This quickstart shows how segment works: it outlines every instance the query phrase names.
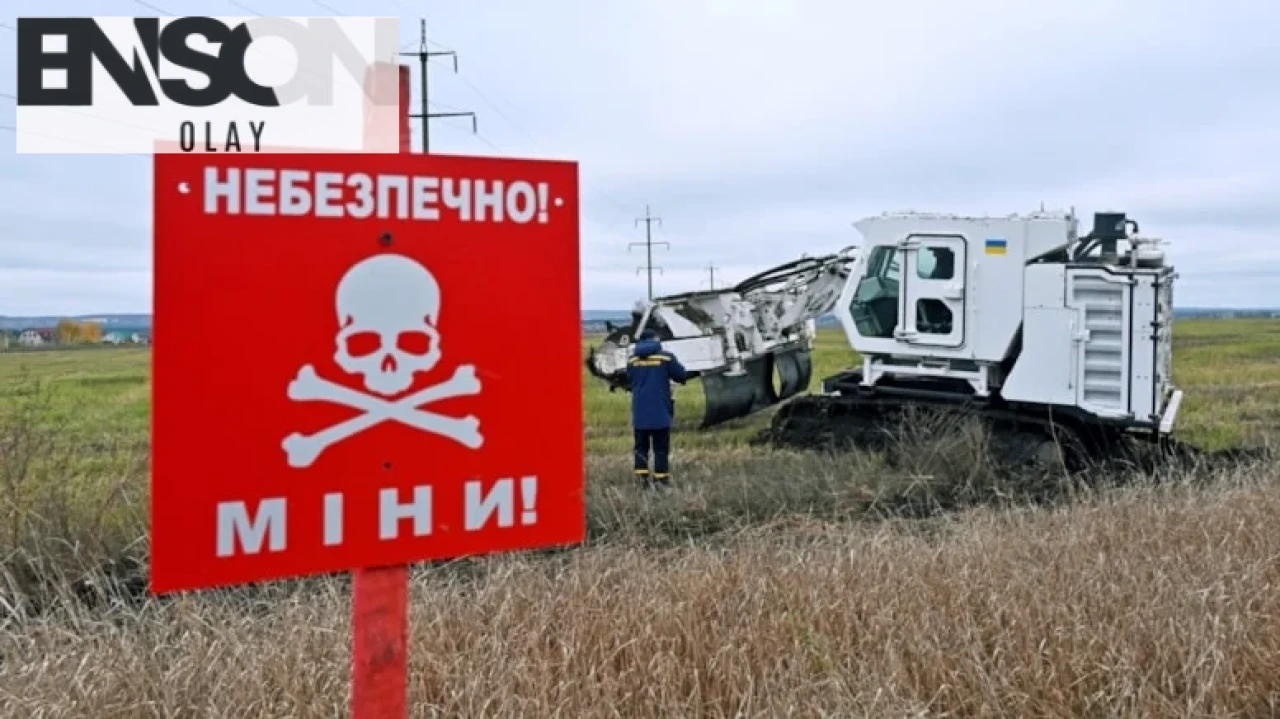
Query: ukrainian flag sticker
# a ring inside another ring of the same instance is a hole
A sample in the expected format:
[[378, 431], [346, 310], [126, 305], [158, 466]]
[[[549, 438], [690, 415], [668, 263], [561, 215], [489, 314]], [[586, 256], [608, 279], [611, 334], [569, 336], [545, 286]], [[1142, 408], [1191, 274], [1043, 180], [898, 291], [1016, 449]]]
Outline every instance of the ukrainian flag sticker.
[[1007, 241], [1003, 239], [987, 239], [985, 242], [985, 253], [989, 255], [1005, 255], [1007, 252]]

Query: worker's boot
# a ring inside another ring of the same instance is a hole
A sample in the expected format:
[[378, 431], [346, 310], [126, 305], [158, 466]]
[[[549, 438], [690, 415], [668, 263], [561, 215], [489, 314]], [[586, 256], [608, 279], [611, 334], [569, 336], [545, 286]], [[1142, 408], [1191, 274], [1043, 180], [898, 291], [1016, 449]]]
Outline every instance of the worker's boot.
[[641, 489], [648, 489], [652, 487], [652, 478], [649, 471], [650, 470], [637, 468], [633, 471], [640, 484]]
[[654, 484], [661, 489], [670, 489], [672, 485], [671, 482], [671, 477], [669, 473], [654, 473]]

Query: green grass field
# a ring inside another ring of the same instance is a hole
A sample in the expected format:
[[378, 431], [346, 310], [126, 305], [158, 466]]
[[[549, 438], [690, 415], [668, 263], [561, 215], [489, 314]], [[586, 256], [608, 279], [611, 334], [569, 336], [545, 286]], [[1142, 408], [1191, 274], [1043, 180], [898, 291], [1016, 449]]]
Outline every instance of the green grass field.
[[[981, 453], [966, 438], [924, 437], [918, 462], [891, 466], [869, 452], [834, 455], [765, 449], [747, 441], [770, 420], [768, 411], [703, 432], [694, 428], [703, 410], [700, 383], [678, 389], [674, 462], [680, 486], [672, 494], [642, 494], [631, 483], [628, 394], [612, 392], [585, 372], [589, 546], [560, 556], [515, 555], [454, 562], [415, 575], [414, 715], [537, 715], [716, 716], [800, 713], [898, 717], [947, 710], [976, 715], [1275, 716], [1280, 706], [1280, 600], [1275, 599], [1280, 543], [1268, 517], [1280, 507], [1280, 478], [1273, 464], [1187, 471], [1170, 482], [1082, 488], [1065, 482], [1048, 509], [1021, 500], [1013, 486], [983, 473]], [[338, 716], [344, 709], [346, 593], [339, 580], [322, 578], [157, 603], [109, 581], [137, 576], [147, 557], [150, 389], [149, 349], [111, 349], [0, 353], [0, 716]], [[1275, 444], [1280, 435], [1280, 320], [1184, 320], [1175, 324], [1174, 378], [1186, 393], [1177, 433], [1206, 449]], [[839, 332], [826, 330], [814, 355], [814, 382], [858, 361]]]
[[[1182, 320], [1175, 326], [1175, 381], [1186, 390], [1178, 431], [1187, 441], [1211, 449], [1261, 443], [1280, 433], [1280, 320]], [[704, 408], [701, 384], [694, 381], [676, 391], [678, 441], [681, 447], [712, 449], [738, 447], [767, 423], [771, 413], [766, 412], [700, 432], [695, 429]], [[585, 377], [588, 445], [592, 452], [626, 452], [629, 446], [627, 394], [608, 392], [603, 383], [589, 376]], [[814, 371], [810, 390], [818, 390], [823, 378], [860, 361], [839, 330], [821, 329], [813, 357]], [[584, 353], [598, 338], [584, 338]]]
[[[1188, 441], [1210, 448], [1260, 443], [1280, 432], [1280, 320], [1186, 320], [1176, 323], [1174, 379], [1187, 392], [1177, 430]], [[67, 434], [63, 441], [101, 448], [146, 444], [149, 418], [149, 349], [114, 348], [92, 351], [0, 353], [0, 402], [19, 404], [19, 397], [38, 390], [49, 394], [44, 421], [55, 423]], [[696, 427], [704, 409], [701, 385], [697, 380], [676, 389], [677, 424], [676, 439], [680, 448], [719, 450], [744, 447], [748, 438], [768, 423], [768, 411], [700, 432]], [[630, 443], [628, 394], [611, 391], [584, 371], [587, 446], [590, 453], [627, 453]], [[839, 330], [822, 329], [813, 357], [814, 371], [811, 389], [817, 389], [823, 378], [859, 361]], [[583, 355], [598, 337], [583, 338]]]

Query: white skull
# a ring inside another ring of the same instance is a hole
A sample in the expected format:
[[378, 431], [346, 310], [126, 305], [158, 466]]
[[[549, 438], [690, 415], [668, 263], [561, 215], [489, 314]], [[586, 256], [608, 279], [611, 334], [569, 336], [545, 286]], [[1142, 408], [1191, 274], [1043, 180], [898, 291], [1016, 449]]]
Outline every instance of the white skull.
[[379, 254], [361, 261], [350, 268], [337, 285], [336, 302], [339, 326], [335, 359], [338, 365], [348, 373], [362, 375], [367, 390], [386, 396], [398, 394], [412, 386], [415, 373], [430, 371], [440, 359], [439, 334], [436, 328], [441, 296], [437, 281], [427, 269], [412, 259], [397, 254]]

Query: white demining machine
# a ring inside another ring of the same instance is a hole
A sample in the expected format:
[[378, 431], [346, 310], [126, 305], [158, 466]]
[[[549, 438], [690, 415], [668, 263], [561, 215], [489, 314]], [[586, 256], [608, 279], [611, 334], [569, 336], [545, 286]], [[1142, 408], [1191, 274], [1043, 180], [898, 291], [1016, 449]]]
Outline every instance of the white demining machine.
[[[890, 420], [913, 408], [971, 409], [993, 428], [1003, 447], [1026, 460], [1045, 460], [1063, 450], [1071, 464], [1109, 455], [1135, 438], [1163, 441], [1172, 432], [1183, 393], [1171, 381], [1172, 290], [1175, 276], [1155, 238], [1140, 237], [1137, 223], [1118, 212], [1095, 213], [1092, 231], [1081, 236], [1074, 213], [1042, 212], [1004, 217], [972, 217], [916, 213], [888, 213], [854, 222], [864, 239], [855, 252], [808, 261], [810, 271], [793, 276], [793, 294], [755, 296], [750, 281], [724, 293], [696, 293], [658, 300], [624, 330], [616, 330], [589, 362], [596, 373], [618, 386], [630, 336], [652, 325], [668, 349], [701, 373], [708, 402], [705, 426], [788, 399], [773, 416], [770, 439], [784, 445], [814, 446], [834, 441], [884, 446]], [[799, 394], [808, 384], [814, 318], [833, 311], [862, 364], [823, 379], [821, 393]], [[769, 388], [768, 366], [780, 369], [782, 392]]]
[[608, 383], [610, 390], [627, 389], [626, 365], [635, 338], [646, 329], [654, 330], [663, 344], [703, 386], [706, 407], [700, 427], [708, 427], [767, 408], [808, 389], [812, 377], [811, 352], [815, 335], [817, 318], [832, 311], [849, 276], [849, 266], [854, 260], [851, 247], [832, 255], [795, 260], [762, 272], [730, 288], [686, 293], [655, 298], [652, 303], [637, 303], [630, 326], [609, 328], [604, 341], [589, 351], [587, 370]]

